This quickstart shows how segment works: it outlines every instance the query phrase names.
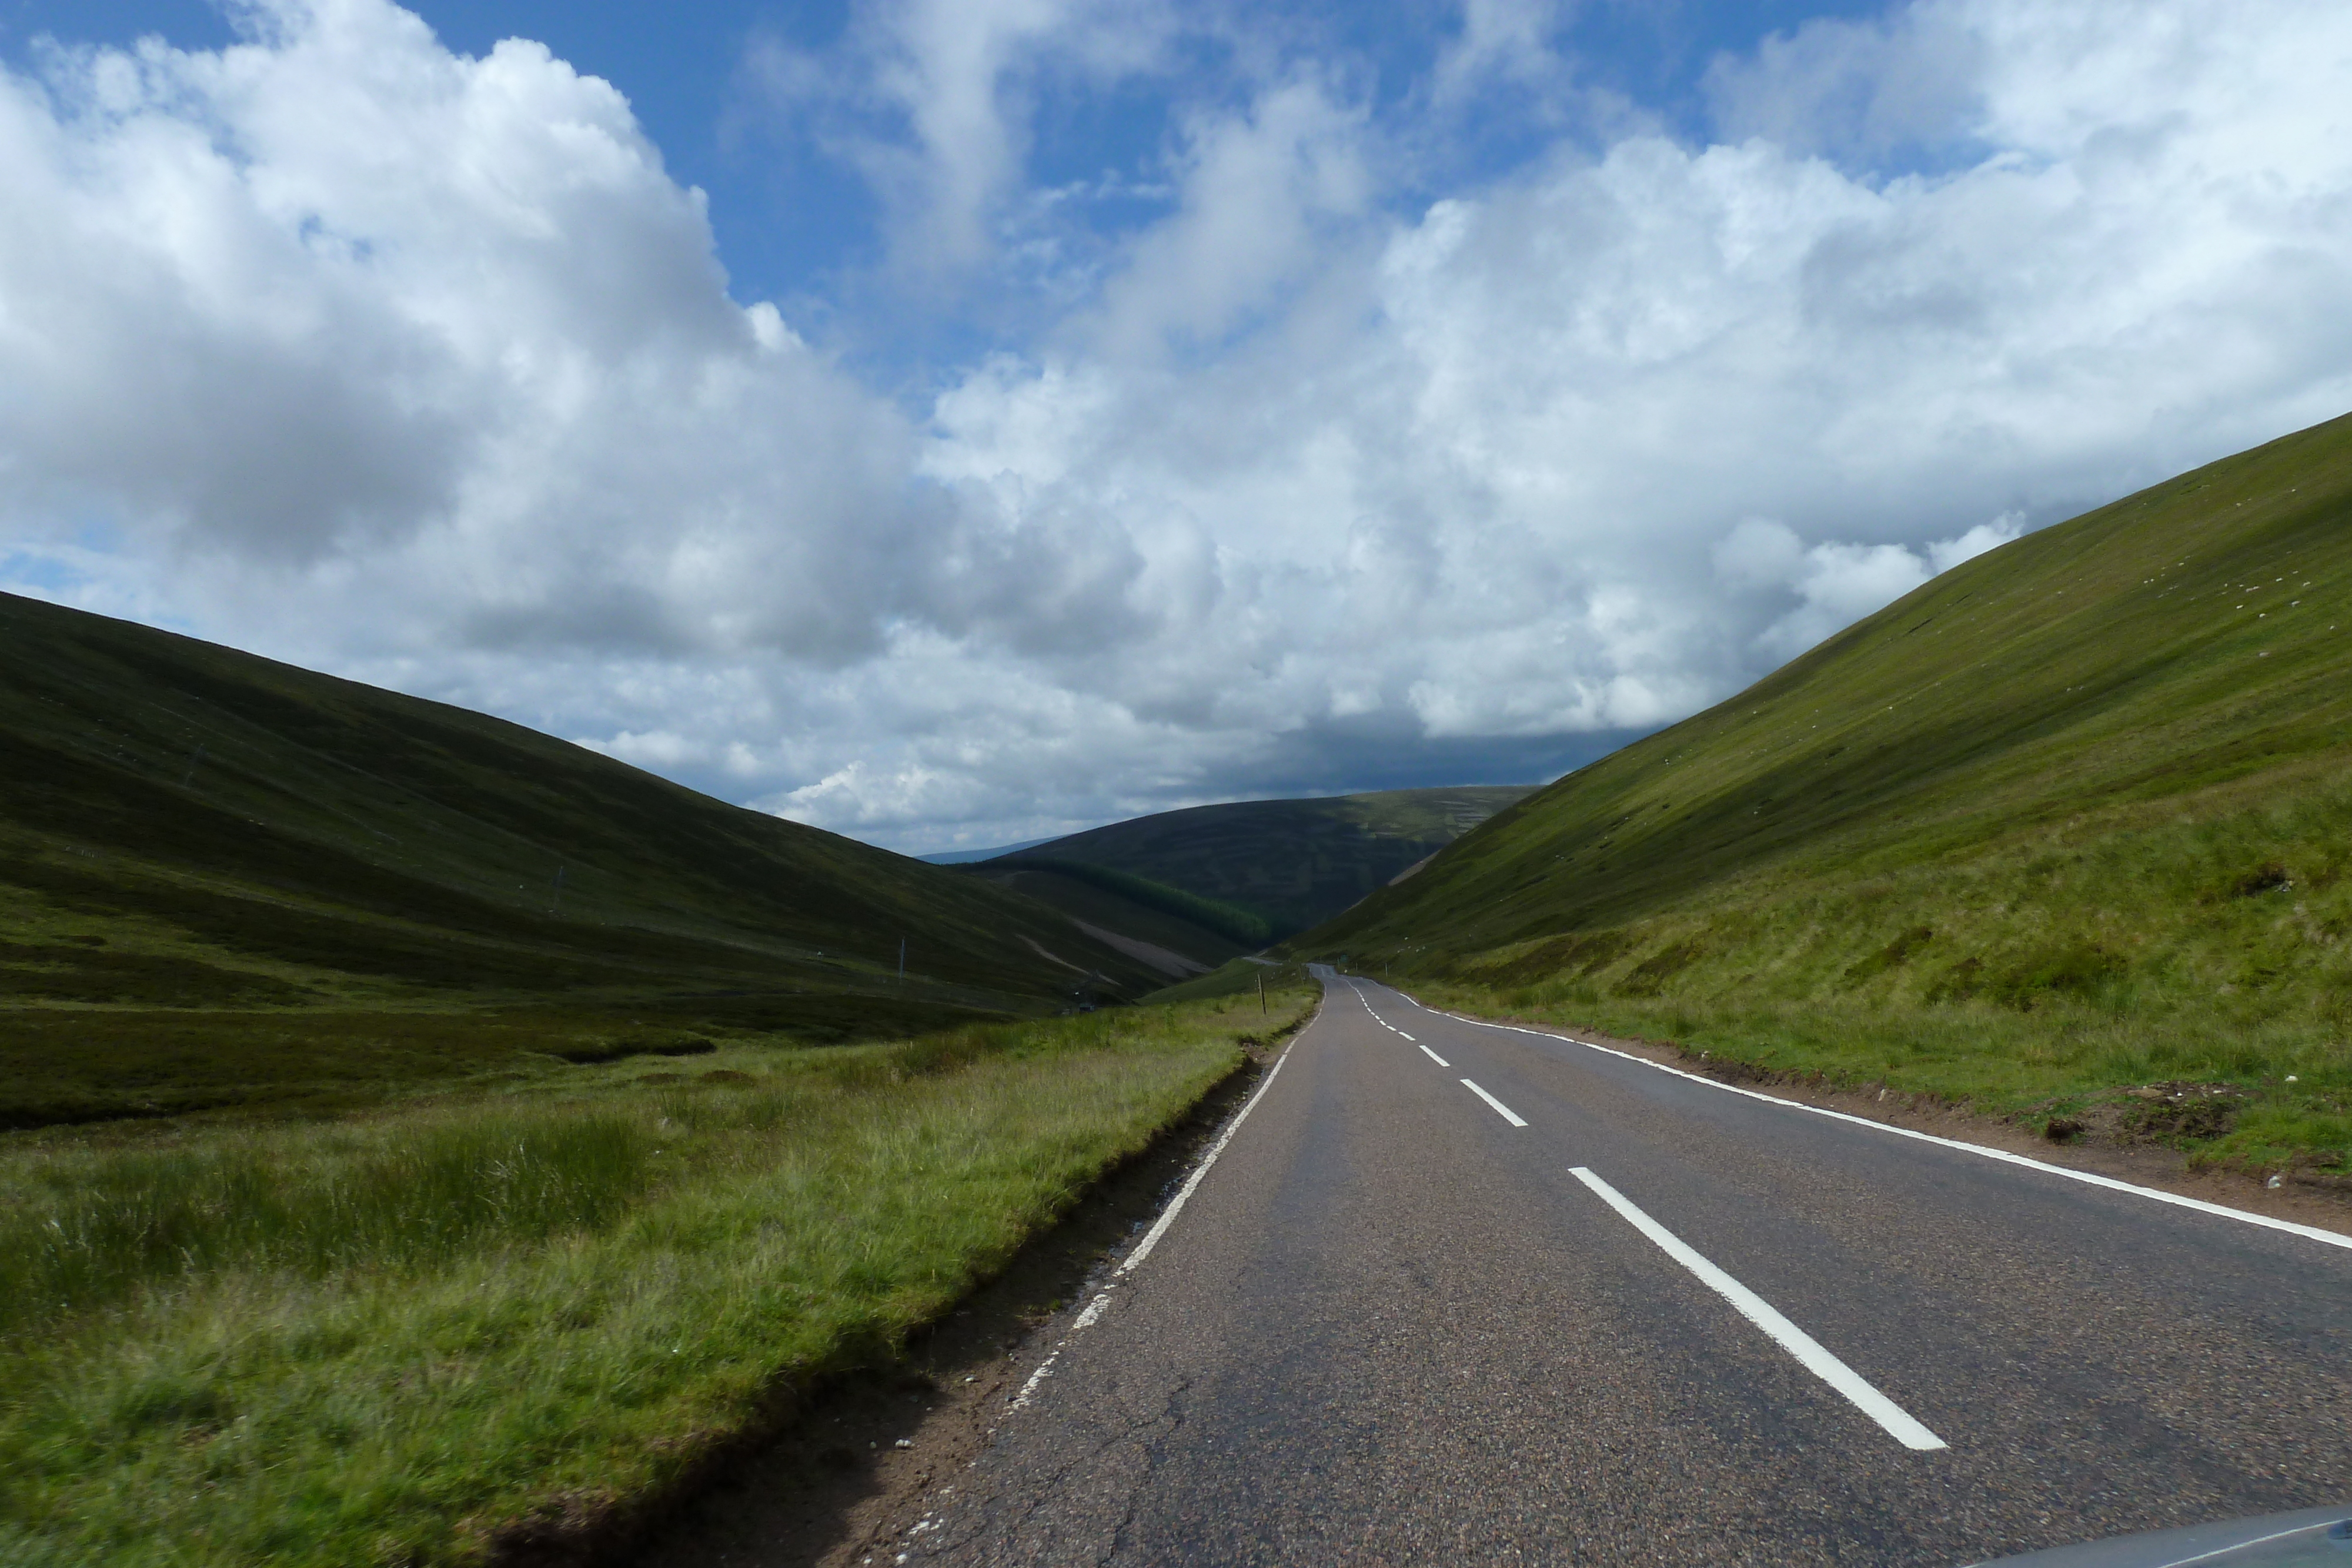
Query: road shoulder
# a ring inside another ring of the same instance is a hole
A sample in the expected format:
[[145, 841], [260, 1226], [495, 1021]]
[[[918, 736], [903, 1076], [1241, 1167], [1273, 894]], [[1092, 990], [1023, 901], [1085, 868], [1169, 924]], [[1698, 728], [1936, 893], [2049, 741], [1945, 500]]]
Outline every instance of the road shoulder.
[[1207, 1149], [1240, 1113], [1286, 1045], [1320, 1014], [1320, 1003], [1293, 1030], [1248, 1049], [1248, 1058], [1151, 1148], [1098, 1183], [1060, 1224], [1023, 1249], [1007, 1269], [888, 1362], [843, 1375], [814, 1390], [782, 1429], [719, 1469], [709, 1482], [618, 1559], [636, 1568], [833, 1568], [892, 1562], [929, 1515], [930, 1504], [985, 1448], [1014, 1395], [1046, 1359], [1124, 1253], [1168, 1205]]

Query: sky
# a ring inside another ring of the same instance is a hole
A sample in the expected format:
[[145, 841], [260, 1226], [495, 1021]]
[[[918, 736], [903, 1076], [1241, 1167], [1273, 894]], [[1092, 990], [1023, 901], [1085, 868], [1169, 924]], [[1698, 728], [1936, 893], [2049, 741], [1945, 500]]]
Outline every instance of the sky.
[[741, 803], [911, 852], [1016, 841], [1202, 800], [1549, 778], [1714, 702], [1961, 559], [2161, 477], [2352, 409], [2352, 10], [2336, 4], [1939, 0], [1886, 6], [1490, 0], [1225, 5], [1213, 0], [849, 0], [822, 5], [302, 0], [0, 0], [0, 586], [514, 718]]

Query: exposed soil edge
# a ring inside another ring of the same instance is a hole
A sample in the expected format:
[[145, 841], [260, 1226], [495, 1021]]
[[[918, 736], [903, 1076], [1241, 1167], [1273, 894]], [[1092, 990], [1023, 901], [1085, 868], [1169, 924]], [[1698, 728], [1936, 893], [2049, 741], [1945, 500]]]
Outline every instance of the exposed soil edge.
[[[851, 1547], [861, 1512], [885, 1516], [906, 1496], [927, 1493], [935, 1483], [931, 1466], [919, 1478], [897, 1475], [908, 1456], [863, 1434], [877, 1422], [902, 1431], [909, 1425], [899, 1406], [911, 1400], [931, 1416], [979, 1403], [982, 1378], [966, 1365], [1011, 1366], [1024, 1343], [1069, 1301], [1108, 1251], [1164, 1206], [1202, 1147], [1236, 1110], [1285, 1040], [1320, 1016], [1321, 997], [1290, 1023], [1263, 1037], [1243, 1034], [1243, 1060], [1135, 1153], [1108, 1167], [1065, 1214], [898, 1349], [870, 1343], [845, 1345], [833, 1364], [782, 1377], [750, 1420], [730, 1433], [686, 1435], [698, 1450], [692, 1462], [659, 1487], [634, 1495], [556, 1498], [490, 1534], [481, 1561], [494, 1568], [604, 1568], [615, 1564], [662, 1565], [737, 1560], [710, 1539], [727, 1521], [695, 1515], [730, 1512], [722, 1493], [749, 1480], [749, 1471], [782, 1469], [812, 1490], [820, 1529], [765, 1532], [755, 1560], [762, 1564], [831, 1561]], [[854, 1444], [862, 1437], [876, 1459], [863, 1462]]]
[[1932, 1095], [1897, 1093], [1880, 1086], [1846, 1089], [1828, 1084], [1819, 1073], [1775, 1071], [1689, 1049], [1673, 1041], [1616, 1036], [1584, 1026], [1534, 1019], [1509, 1013], [1489, 1016], [1465, 1012], [1463, 1016], [1545, 1031], [1570, 1031], [1591, 1041], [1729, 1085], [1767, 1091], [1789, 1100], [1905, 1129], [1982, 1145], [2068, 1169], [2077, 1169], [2242, 1210], [2352, 1235], [2352, 1181], [2325, 1173], [2285, 1171], [2281, 1187], [2268, 1188], [2264, 1176], [2222, 1166], [2192, 1166], [2187, 1154], [2161, 1144], [2085, 1138], [2053, 1142], [2018, 1121]]

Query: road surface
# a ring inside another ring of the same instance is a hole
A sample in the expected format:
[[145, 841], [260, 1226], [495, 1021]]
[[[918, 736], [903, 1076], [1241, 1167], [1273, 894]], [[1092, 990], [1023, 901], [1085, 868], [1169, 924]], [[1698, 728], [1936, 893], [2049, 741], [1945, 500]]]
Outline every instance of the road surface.
[[1622, 1563], [1953, 1564], [2121, 1532], [2352, 1500], [2352, 1248], [1795, 1108], [1558, 1038], [1447, 1019], [1370, 981], [1330, 978], [1328, 998], [1145, 1255], [1095, 1301], [907, 1547], [909, 1561], [980, 1564]]

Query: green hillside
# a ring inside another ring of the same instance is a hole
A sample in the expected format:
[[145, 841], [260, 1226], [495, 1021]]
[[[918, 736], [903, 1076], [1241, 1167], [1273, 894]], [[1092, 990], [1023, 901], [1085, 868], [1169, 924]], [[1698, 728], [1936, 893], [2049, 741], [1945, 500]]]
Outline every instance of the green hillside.
[[[1159, 952], [1134, 951], [1160, 968], [1171, 980], [1191, 977], [1266, 944], [1266, 929], [1257, 917], [1224, 905], [1212, 905], [1172, 888], [1080, 862], [1038, 862], [1021, 856], [972, 873], [1048, 904], [1099, 936], [1128, 944], [1143, 944]], [[1191, 917], [1206, 913], [1212, 923]]]
[[2347, 417], [2200, 469], [1968, 561], [1811, 651], [1737, 697], [1563, 779], [1468, 834], [1410, 882], [1377, 894], [1299, 943], [1547, 1016], [1672, 1037], [1766, 1067], [1972, 1097], [2120, 1135], [2205, 1137], [2208, 1149], [2255, 1165], [2340, 1165], [2352, 1140], [2352, 424]]
[[1210, 954], [1214, 944], [1180, 949], [1213, 966], [1246, 945], [1300, 931], [1339, 913], [1436, 852], [1465, 831], [1528, 794], [1532, 786], [1504, 786], [1398, 790], [1320, 799], [1234, 802], [1158, 813], [1067, 836], [972, 868], [983, 874], [1052, 861], [1085, 862], [1141, 878], [1255, 916], [1266, 924], [1264, 936], [1212, 913], [1190, 917], [1221, 939], [1223, 950]]
[[1082, 994], [1139, 995], [1168, 978], [1043, 904], [975, 879], [707, 798], [593, 753], [506, 722], [294, 668], [155, 630], [12, 596], [0, 599], [0, 1124], [357, 1089], [528, 1061], [699, 1049], [730, 1030], [780, 1031], [813, 1042], [1054, 1009]]

